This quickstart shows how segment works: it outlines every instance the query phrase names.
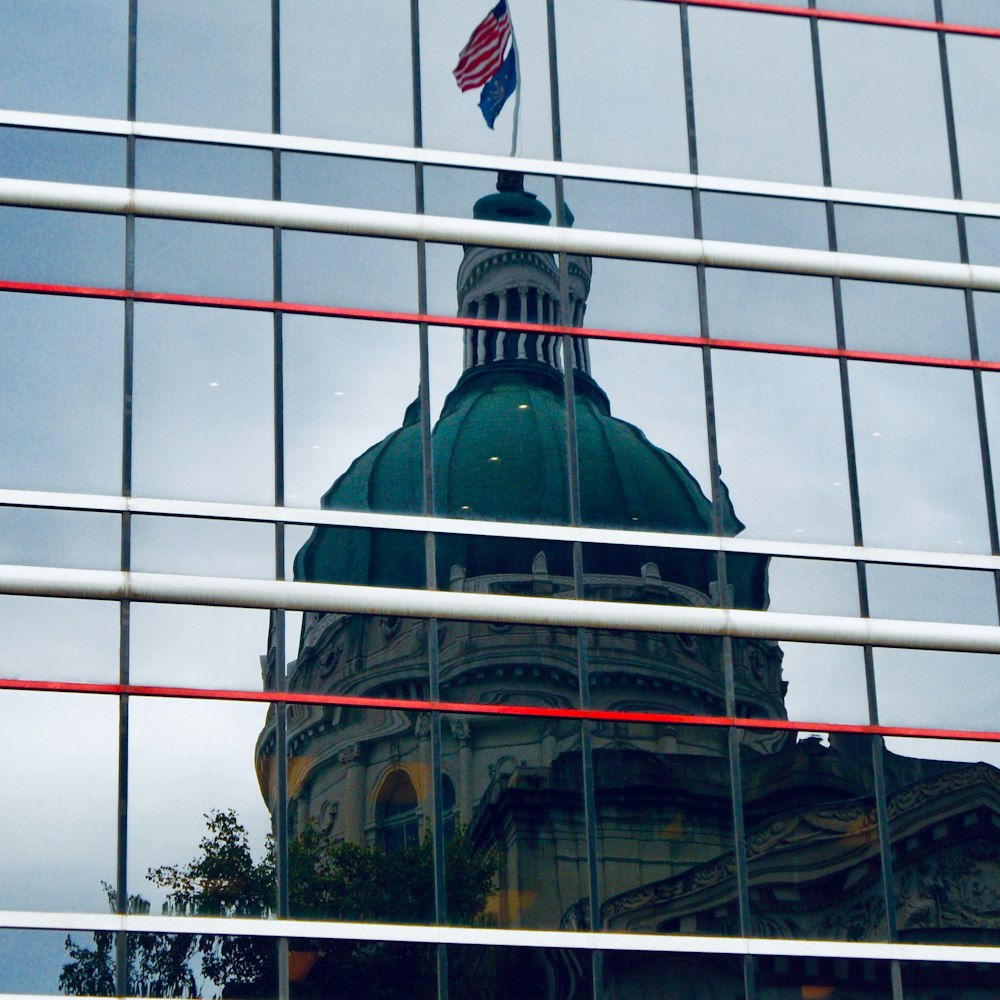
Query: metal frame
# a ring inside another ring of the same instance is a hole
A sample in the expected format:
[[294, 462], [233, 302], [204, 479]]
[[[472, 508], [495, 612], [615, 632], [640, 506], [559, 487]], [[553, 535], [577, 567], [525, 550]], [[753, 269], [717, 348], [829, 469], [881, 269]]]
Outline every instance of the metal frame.
[[793, 183], [767, 181], [658, 170], [579, 163], [568, 161], [493, 155], [236, 130], [0, 109], [0, 125], [194, 142], [324, 154], [491, 171], [518, 170], [529, 174], [558, 175], [563, 177], [693, 189], [723, 193], [742, 194], [1000, 218], [1000, 203]]

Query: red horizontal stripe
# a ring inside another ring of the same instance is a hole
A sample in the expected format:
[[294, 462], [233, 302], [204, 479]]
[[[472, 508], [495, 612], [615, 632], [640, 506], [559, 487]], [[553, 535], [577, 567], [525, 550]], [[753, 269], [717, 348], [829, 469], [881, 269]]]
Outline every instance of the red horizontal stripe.
[[693, 7], [706, 7], [826, 20], [957, 34], [972, 35], [986, 37], [1000, 37], [1000, 29], [980, 26], [907, 19], [838, 11], [820, 10], [803, 7], [786, 7], [773, 4], [750, 2], [746, 0], [653, 0], [653, 2], [676, 4], [684, 3]]
[[685, 335], [527, 323], [415, 313], [301, 303], [205, 296], [85, 286], [7, 281], [0, 280], [0, 291], [33, 293], [248, 310], [409, 324], [424, 324], [441, 327], [512, 331], [550, 334], [615, 341], [698, 347], [772, 354], [867, 361], [966, 370], [1000, 371], [1000, 361], [978, 360], [844, 349], [829, 347], [709, 338]]
[[522, 705], [502, 705], [411, 699], [392, 699], [294, 692], [273, 692], [226, 689], [203, 689], [147, 685], [127, 685], [0, 678], [0, 690], [132, 696], [202, 700], [337, 706], [410, 711], [433, 711], [449, 714], [522, 717], [588, 721], [636, 722], [670, 725], [686, 725], [785, 731], [876, 735], [886, 737], [945, 739], [968, 741], [1000, 742], [1000, 732], [915, 727], [851, 724], [813, 721], [765, 719], [722, 716], [691, 715], [644, 711], [612, 711], [593, 709], [554, 708]]

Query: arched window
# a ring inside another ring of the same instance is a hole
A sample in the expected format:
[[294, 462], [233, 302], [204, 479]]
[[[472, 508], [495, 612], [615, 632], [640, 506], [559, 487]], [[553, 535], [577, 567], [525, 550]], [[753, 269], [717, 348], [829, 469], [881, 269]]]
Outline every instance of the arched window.
[[412, 782], [405, 771], [400, 770], [393, 773], [385, 782], [379, 796], [376, 813], [376, 819], [381, 846], [388, 854], [419, 843], [419, 821], [417, 813], [417, 796]]

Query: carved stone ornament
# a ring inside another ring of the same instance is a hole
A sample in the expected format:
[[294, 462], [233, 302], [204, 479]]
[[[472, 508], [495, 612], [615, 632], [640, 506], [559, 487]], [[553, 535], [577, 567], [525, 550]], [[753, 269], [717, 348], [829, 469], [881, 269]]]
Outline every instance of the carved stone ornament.
[[1000, 859], [994, 846], [979, 840], [927, 859], [901, 874], [897, 881], [897, 918], [900, 929], [957, 927], [1000, 929]]
[[430, 716], [426, 713], [421, 713], [417, 718], [414, 727], [414, 732], [417, 738], [423, 738], [429, 735], [430, 731]]
[[380, 618], [380, 629], [384, 637], [389, 638], [393, 637], [400, 631], [401, 625], [401, 619], [396, 616], [388, 616]]
[[471, 735], [471, 729], [468, 720], [461, 717], [451, 716], [449, 719], [449, 723], [452, 733], [457, 741], [461, 742], [468, 741]]
[[341, 764], [361, 763], [362, 759], [362, 747], [359, 742], [350, 743], [340, 751], [338, 755], [338, 759]]
[[338, 812], [339, 806], [339, 801], [325, 801], [322, 806], [318, 819], [317, 824], [321, 831], [328, 834], [332, 832]]

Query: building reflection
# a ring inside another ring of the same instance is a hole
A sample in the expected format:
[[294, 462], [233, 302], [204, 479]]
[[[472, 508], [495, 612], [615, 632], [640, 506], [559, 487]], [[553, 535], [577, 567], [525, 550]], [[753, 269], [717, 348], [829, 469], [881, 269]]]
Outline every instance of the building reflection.
[[[775, 642], [670, 634], [558, 628], [454, 621], [435, 623], [441, 699], [474, 704], [572, 708], [579, 704], [581, 654], [586, 658], [594, 709], [716, 717], [727, 715], [725, 656], [731, 656], [737, 716], [762, 720], [759, 728], [628, 722], [588, 723], [593, 762], [594, 830], [587, 830], [581, 724], [575, 720], [452, 714], [442, 720], [441, 784], [446, 836], [461, 828], [478, 852], [495, 852], [496, 884], [477, 923], [509, 929], [590, 929], [628, 932], [872, 941], [900, 941], [997, 944], [1000, 939], [1000, 773], [993, 767], [899, 757], [865, 734], [821, 738], [766, 727], [766, 720], [786, 720], [780, 649]], [[432, 432], [436, 514], [447, 517], [561, 524], [570, 522], [563, 364], [573, 366], [581, 510], [585, 524], [681, 533], [736, 535], [743, 527], [724, 488], [713, 505], [689, 471], [636, 427], [615, 417], [580, 337], [564, 362], [558, 335], [478, 327], [476, 319], [582, 326], [593, 273], [589, 257], [569, 257], [565, 316], [561, 313], [558, 263], [545, 251], [466, 247], [457, 282], [459, 315], [466, 317], [463, 371]], [[432, 755], [428, 716], [391, 710], [294, 706], [288, 714], [288, 816], [293, 835], [315, 828], [334, 840], [398, 851], [418, 844], [429, 828]], [[395, 618], [313, 612], [305, 615], [298, 655], [289, 666], [288, 687], [299, 692], [417, 699], [428, 698], [428, 622]], [[768, 559], [732, 554], [721, 588], [713, 552], [605, 544], [586, 551], [582, 582], [585, 598], [648, 604], [766, 609]], [[437, 534], [436, 585], [453, 591], [571, 598], [575, 592], [573, 556], [567, 543]], [[426, 585], [425, 540], [396, 531], [319, 526], [295, 558], [296, 580], [418, 588]], [[359, 456], [322, 498], [328, 509], [424, 514], [420, 412], [414, 402], [397, 430]], [[622, 953], [604, 963], [607, 996], [700, 998], [742, 996], [744, 969], [736, 958]], [[590, 995], [586, 953], [500, 949], [504, 954], [476, 966], [478, 995], [565, 998]], [[884, 970], [870, 963], [778, 957], [757, 963], [757, 994], [770, 997], [880, 997], [891, 995]], [[552, 216], [515, 175], [501, 174], [498, 191], [476, 202], [475, 218], [548, 225]], [[277, 813], [273, 713], [257, 741], [257, 765], [266, 802]], [[939, 996], [943, 966], [910, 969], [907, 996]], [[304, 996], [323, 992], [323, 954], [295, 986]], [[596, 844], [598, 907], [592, 909], [587, 840]], [[749, 894], [741, 901], [736, 871], [744, 854]], [[887, 809], [880, 829], [875, 790], [884, 783]], [[891, 845], [892, 890], [885, 886], [887, 837]], [[959, 984], [948, 996], [987, 996]], [[264, 669], [275, 670], [274, 647]]]

